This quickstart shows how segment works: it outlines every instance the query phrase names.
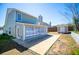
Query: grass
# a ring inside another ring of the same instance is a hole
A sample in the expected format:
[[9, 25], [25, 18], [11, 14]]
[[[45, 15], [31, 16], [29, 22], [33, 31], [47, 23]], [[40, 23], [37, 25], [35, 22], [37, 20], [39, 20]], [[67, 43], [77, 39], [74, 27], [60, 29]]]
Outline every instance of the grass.
[[[72, 54], [75, 55], [79, 55], [79, 48], [75, 47], [73, 48], [72, 49]], [[79, 34], [79, 31], [71, 31], [76, 33]]]
[[72, 45], [73, 47], [76, 43], [74, 39], [69, 35], [67, 34], [63, 34], [60, 38], [64, 43], [71, 47]]
[[72, 49], [72, 53], [70, 54], [75, 55], [79, 55], [79, 48], [76, 48], [76, 47]]
[[3, 40], [7, 40], [12, 38], [14, 37], [4, 33], [0, 35], [0, 41]]
[[76, 43], [73, 38], [72, 38], [68, 36], [64, 38], [68, 38], [65, 40], [67, 40], [69, 47], [73, 48], [72, 49], [72, 53], [70, 54], [75, 55], [79, 55], [79, 48], [77, 46], [76, 48]]
[[5, 42], [7, 42], [14, 38], [13, 36], [9, 36], [8, 34], [4, 34], [4, 33], [0, 35], [0, 46], [5, 44]]
[[74, 32], [78, 34], [79, 34], [79, 31], [72, 31]]
[[6, 50], [8, 50], [8, 49], [11, 44], [12, 40], [14, 37], [13, 36], [9, 36], [9, 35], [3, 33], [3, 34], [0, 35], [0, 53], [1, 53]]
[[[2, 34], [1, 36], [0, 34], [0, 54], [1, 54], [8, 51], [15, 49], [20, 52], [22, 52], [26, 50], [28, 50], [28, 48], [26, 48], [18, 44], [14, 41], [13, 40], [11, 40], [15, 38], [11, 36], [6, 34]], [[12, 52], [14, 51], [10, 52], [13, 53], [17, 54], [16, 51]], [[10, 55], [12, 55], [11, 53]]]
[[70, 34], [62, 34], [59, 38], [53, 45], [50, 49], [47, 54], [56, 54], [61, 55], [62, 54], [63, 55], [68, 54], [69, 55], [73, 55], [71, 54], [75, 55], [75, 53], [78, 53], [74, 51], [76, 51], [76, 49], [74, 47], [76, 46], [76, 42], [75, 41], [71, 36]]

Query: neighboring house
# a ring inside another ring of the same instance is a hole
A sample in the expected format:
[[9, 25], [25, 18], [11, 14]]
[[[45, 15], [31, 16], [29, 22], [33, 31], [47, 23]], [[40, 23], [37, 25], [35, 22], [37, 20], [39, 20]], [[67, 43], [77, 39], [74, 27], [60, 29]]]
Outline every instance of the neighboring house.
[[39, 19], [33, 16], [23, 12], [14, 8], [8, 8], [7, 10], [5, 22], [4, 29], [4, 33], [8, 33], [6, 34], [11, 35], [17, 38], [18, 39], [20, 39], [25, 40], [25, 39], [33, 36], [46, 35], [48, 31], [48, 26], [44, 24], [40, 24], [42, 23], [41, 22], [43, 23], [42, 18], [39, 18]]
[[44, 25], [49, 27], [51, 25], [49, 24], [48, 24], [44, 22], [43, 23], [43, 18], [40, 14], [40, 16], [38, 16], [38, 24]]

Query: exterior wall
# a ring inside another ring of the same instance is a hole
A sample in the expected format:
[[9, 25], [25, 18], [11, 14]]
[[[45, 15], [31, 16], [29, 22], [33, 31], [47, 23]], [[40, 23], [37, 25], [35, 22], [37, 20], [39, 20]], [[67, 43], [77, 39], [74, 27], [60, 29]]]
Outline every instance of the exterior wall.
[[[31, 23], [36, 24], [38, 22], [36, 20], [38, 19], [34, 17], [27, 14], [21, 12], [13, 8], [8, 8], [7, 11], [5, 21], [4, 30], [3, 28], [4, 31], [2, 32], [9, 34], [7, 35], [11, 35], [15, 37], [16, 37], [16, 31], [15, 33], [16, 29], [16, 25], [17, 27], [16, 22]], [[21, 19], [17, 19], [17, 13], [22, 14], [21, 15]], [[19, 12], [17, 12], [17, 11], [18, 11]], [[30, 22], [30, 20], [31, 20], [31, 21]]]
[[23, 31], [24, 28], [23, 25], [16, 23], [16, 38], [20, 39], [24, 39], [23, 36], [24, 36], [23, 33], [24, 29]]
[[26, 39], [27, 40], [29, 38], [36, 37], [34, 36], [46, 35], [48, 30], [47, 31], [47, 27], [45, 26], [36, 25], [32, 24], [28, 25], [30, 24], [20, 23], [17, 22], [16, 25], [17, 25], [16, 28], [16, 37], [19, 39], [25, 40]]
[[11, 35], [15, 37], [15, 23], [16, 25], [15, 18], [15, 11], [11, 9], [7, 9], [6, 17], [5, 21], [4, 30], [3, 28], [4, 31], [2, 32], [9, 34], [7, 35]]
[[[22, 12], [18, 11], [16, 11], [16, 22], [26, 23], [31, 24], [36, 24], [38, 22], [37, 18], [34, 17], [26, 14]], [[18, 15], [19, 15], [19, 16], [18, 17]]]
[[[34, 17], [27, 14], [21, 12], [17, 10], [12, 8], [9, 8], [7, 11], [5, 23], [4, 28], [4, 33], [6, 33], [15, 37], [19, 39], [25, 40], [26, 37], [30, 36], [39, 35], [43, 35], [47, 34], [48, 30], [47, 32], [48, 29], [47, 26], [43, 25], [39, 25], [37, 24], [38, 22], [37, 18]], [[18, 11], [19, 14], [21, 14], [21, 18], [17, 18], [17, 11]], [[29, 27], [28, 24], [31, 24]], [[31, 30], [29, 29], [27, 28], [31, 28]], [[28, 35], [27, 36], [27, 34], [28, 34]]]
[[47, 27], [44, 27], [34, 26], [30, 25], [32, 26], [25, 26], [25, 38], [27, 38], [35, 36], [46, 35], [47, 33]]
[[24, 27], [27, 29], [25, 29], [26, 35], [25, 33], [26, 36], [24, 37], [27, 37], [32, 36], [30, 37], [35, 36], [46, 35], [47, 33], [47, 27], [42, 26], [44, 27], [37, 25], [38, 26], [34, 25], [36, 26], [28, 26]]
[[57, 32], [62, 33], [68, 33], [68, 27], [66, 26], [58, 26], [57, 28]]

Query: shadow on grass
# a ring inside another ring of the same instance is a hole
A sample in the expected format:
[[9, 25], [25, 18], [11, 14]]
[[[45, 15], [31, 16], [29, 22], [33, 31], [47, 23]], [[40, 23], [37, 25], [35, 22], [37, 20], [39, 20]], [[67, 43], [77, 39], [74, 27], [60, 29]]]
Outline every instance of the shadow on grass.
[[0, 54], [7, 51], [14, 49], [16, 49], [21, 52], [23, 52], [23, 51], [28, 49], [18, 44], [12, 40], [8, 40], [10, 41], [5, 41], [1, 42], [0, 47]]
[[[8, 40], [0, 41], [0, 54], [7, 51], [14, 49], [16, 49], [20, 52], [22, 52], [26, 50], [28, 50], [28, 48], [31, 48], [29, 47], [33, 46], [39, 43], [44, 40], [45, 40], [50, 37], [51, 37], [51, 35], [48, 35], [44, 36], [35, 38], [31, 38], [33, 39], [27, 42], [27, 40], [24, 41], [24, 44], [28, 47], [27, 49], [26, 47], [22, 46], [24, 45], [19, 45], [19, 44], [12, 40]], [[19, 42], [19, 41], [18, 40], [18, 42]]]

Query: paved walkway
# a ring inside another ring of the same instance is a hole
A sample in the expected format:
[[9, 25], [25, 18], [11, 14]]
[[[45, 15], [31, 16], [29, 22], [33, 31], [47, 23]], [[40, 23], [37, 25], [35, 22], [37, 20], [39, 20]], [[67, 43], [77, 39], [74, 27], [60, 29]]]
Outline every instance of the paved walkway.
[[[58, 38], [59, 38], [60, 34], [56, 35], [51, 35], [51, 37], [44, 36], [46, 37], [43, 38], [37, 39], [39, 38], [35, 39], [35, 42], [34, 40], [32, 41], [27, 42], [25, 41], [23, 42], [19, 40], [18, 42], [16, 39], [16, 43], [17, 42], [21, 45], [22, 45], [27, 48], [28, 48], [33, 51], [37, 53], [42, 55], [46, 53], [47, 51]], [[44, 40], [44, 38], [45, 38], [45, 39]], [[39, 41], [39, 42], [38, 43], [38, 41]]]
[[42, 43], [36, 44], [36, 45], [29, 48], [30, 50], [31, 48], [31, 50], [43, 55], [43, 53], [44, 55], [47, 51], [58, 38], [60, 35], [55, 35], [51, 37], [46, 40], [41, 42]]

